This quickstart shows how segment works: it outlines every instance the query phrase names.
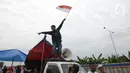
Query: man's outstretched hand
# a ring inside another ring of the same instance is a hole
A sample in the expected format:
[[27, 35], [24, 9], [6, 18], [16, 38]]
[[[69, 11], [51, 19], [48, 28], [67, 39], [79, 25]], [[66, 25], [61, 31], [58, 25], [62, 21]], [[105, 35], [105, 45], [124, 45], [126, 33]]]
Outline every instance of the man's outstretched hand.
[[38, 33], [38, 35], [42, 34], [40, 33], [42, 32]]
[[65, 18], [62, 20], [65, 21], [67, 19]]

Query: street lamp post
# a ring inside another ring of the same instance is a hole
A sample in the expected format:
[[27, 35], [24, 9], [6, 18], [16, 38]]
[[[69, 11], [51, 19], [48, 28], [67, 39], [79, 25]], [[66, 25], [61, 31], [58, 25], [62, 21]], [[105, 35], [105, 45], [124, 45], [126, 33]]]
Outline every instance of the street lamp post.
[[109, 32], [111, 39], [114, 49], [114, 50], [116, 54], [117, 57], [118, 55], [116, 49], [113, 38], [111, 33], [115, 33], [110, 31], [111, 30], [106, 29], [106, 27], [102, 27], [105, 29]]

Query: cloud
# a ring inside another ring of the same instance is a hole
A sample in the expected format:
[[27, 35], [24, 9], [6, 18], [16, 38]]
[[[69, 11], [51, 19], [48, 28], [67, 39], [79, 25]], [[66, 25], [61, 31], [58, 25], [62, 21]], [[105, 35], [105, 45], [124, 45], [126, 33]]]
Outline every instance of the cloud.
[[[123, 54], [127, 53], [127, 50], [128, 52], [130, 46], [129, 45], [130, 40], [129, 35], [130, 12], [129, 7], [129, 1], [127, 0], [114, 0], [116, 1], [110, 0], [84, 0], [77, 2], [77, 0], [72, 1], [68, 0], [64, 1], [65, 0], [58, 0], [54, 1], [50, 0], [47, 1], [43, 0], [16, 0], [12, 1], [8, 0], [2, 0], [0, 3], [1, 7], [0, 8], [0, 38], [1, 39], [0, 44], [0, 49], [16, 48], [20, 49], [26, 52], [26, 53], [40, 41], [43, 37], [43, 35], [38, 36], [37, 34], [38, 32], [51, 30], [50, 27], [53, 23], [57, 26], [59, 25], [62, 20], [66, 15], [66, 14], [55, 9], [58, 5], [63, 4], [71, 5], [73, 6], [72, 10], [66, 20], [61, 31], [63, 39], [63, 48], [69, 48], [72, 50], [74, 58], [76, 59], [76, 56], [91, 56], [92, 54], [96, 54], [103, 53], [103, 55], [107, 56], [113, 53], [115, 53], [113, 47], [109, 34], [110, 33], [102, 28], [105, 27], [110, 30], [115, 32], [113, 35], [113, 37], [115, 44], [118, 53]], [[47, 41], [48, 39], [51, 43], [51, 37], [47, 35]]]

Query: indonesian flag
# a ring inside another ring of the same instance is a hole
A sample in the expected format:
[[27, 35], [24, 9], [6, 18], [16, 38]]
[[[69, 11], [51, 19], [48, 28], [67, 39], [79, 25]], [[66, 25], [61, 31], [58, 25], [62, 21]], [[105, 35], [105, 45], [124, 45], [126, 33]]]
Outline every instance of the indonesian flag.
[[56, 9], [61, 10], [61, 11], [69, 13], [72, 8], [73, 7], [65, 5], [61, 5], [57, 7], [56, 8]]

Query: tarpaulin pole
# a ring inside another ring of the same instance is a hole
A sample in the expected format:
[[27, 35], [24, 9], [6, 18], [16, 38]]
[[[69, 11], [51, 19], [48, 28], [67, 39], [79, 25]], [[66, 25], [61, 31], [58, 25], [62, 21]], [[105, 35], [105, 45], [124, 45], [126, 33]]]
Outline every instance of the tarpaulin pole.
[[13, 67], [14, 58], [13, 56], [11, 67], [12, 65]]
[[[45, 43], [43, 43], [43, 47], [41, 60], [41, 66], [40, 73], [42, 73], [43, 65], [42, 67], [43, 63], [43, 59], [44, 55]], [[43, 40], [43, 42], [45, 38], [46, 40], [46, 35], [45, 33]]]

